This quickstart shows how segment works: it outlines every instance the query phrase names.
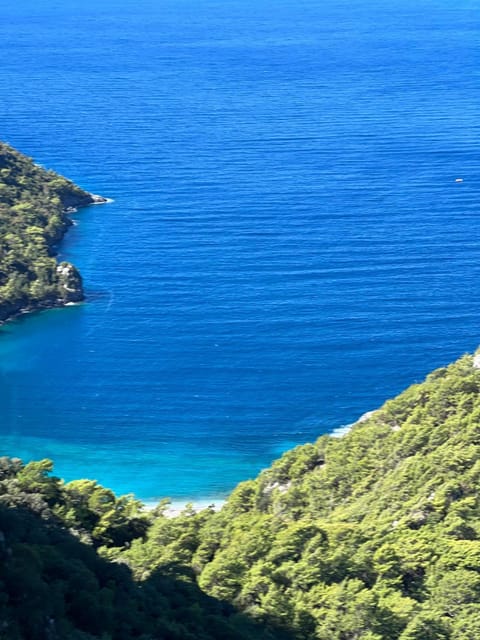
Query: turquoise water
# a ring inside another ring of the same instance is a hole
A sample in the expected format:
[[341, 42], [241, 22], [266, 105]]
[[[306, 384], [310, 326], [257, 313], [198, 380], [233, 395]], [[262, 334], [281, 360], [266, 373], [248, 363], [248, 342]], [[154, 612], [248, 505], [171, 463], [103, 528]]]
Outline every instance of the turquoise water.
[[53, 457], [58, 474], [68, 479], [91, 476], [120, 492], [133, 491], [145, 500], [166, 496], [195, 499], [222, 496], [240, 480], [251, 477], [285, 449], [355, 420], [434, 368], [476, 348], [479, 341], [480, 293], [480, 247], [477, 234], [480, 191], [478, 159], [480, 135], [478, 1], [439, 3], [426, 0], [293, 2], [188, 0], [92, 2], [27, 1], [2, 7], [1, 137], [90, 190], [115, 199], [113, 203], [80, 211], [61, 251], [83, 271], [88, 297], [86, 304], [24, 317], [0, 329], [1, 428], [3, 452], [26, 458]]

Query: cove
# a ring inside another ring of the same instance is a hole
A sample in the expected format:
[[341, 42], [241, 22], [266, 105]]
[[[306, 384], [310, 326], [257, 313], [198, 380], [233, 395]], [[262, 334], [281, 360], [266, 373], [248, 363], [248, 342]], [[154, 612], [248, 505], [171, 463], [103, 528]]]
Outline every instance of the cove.
[[477, 242], [479, 114], [475, 73], [478, 50], [473, 11], [467, 3], [395, 2], [386, 7], [376, 2], [283, 4], [273, 13], [268, 2], [167, 1], [160, 6], [116, 0], [103, 9], [89, 0], [79, 8], [75, 3], [8, 6], [0, 32], [7, 54], [1, 79], [2, 138], [90, 191], [114, 198], [111, 204], [80, 210], [60, 250], [83, 274], [88, 303], [21, 318], [0, 329], [0, 423], [3, 453], [26, 459], [52, 457], [62, 478], [93, 477], [118, 492], [133, 492], [145, 500], [219, 498], [239, 481], [251, 477], [283, 451], [353, 421], [438, 366], [476, 348], [478, 340], [480, 250]]

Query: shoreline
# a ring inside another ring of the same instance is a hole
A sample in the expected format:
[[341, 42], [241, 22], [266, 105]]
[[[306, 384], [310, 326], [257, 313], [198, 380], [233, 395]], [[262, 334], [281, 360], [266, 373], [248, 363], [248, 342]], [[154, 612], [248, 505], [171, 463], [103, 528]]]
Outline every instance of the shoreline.
[[34, 306], [21, 308], [13, 312], [4, 318], [0, 320], [0, 329], [7, 324], [26, 316], [34, 313], [67, 307], [68, 306], [76, 306], [82, 304], [85, 300], [81, 300], [77, 301], [73, 301], [53, 303], [45, 302], [45, 304], [40, 303]]
[[[68, 301], [57, 300], [57, 301], [50, 300], [40, 301], [35, 305], [24, 307], [14, 307], [2, 318], [0, 318], [0, 328], [6, 324], [21, 317], [32, 313], [74, 305], [82, 303], [85, 298], [82, 288], [81, 293], [82, 298], [78, 300]], [[79, 210], [90, 206], [108, 204], [114, 200], [92, 193], [88, 193], [87, 196], [77, 201], [71, 201], [64, 207], [63, 212], [64, 216], [69, 216]], [[61, 236], [56, 240], [55, 244], [48, 248], [53, 251], [55, 246], [61, 243], [69, 229], [74, 224], [70, 217], [66, 217], [65, 225]], [[58, 254], [54, 251], [53, 256]], [[59, 264], [57, 260], [57, 268]]]
[[364, 413], [355, 421], [349, 424], [339, 426], [335, 428], [327, 434], [336, 438], [340, 438], [347, 434], [354, 426], [364, 422], [371, 418], [378, 410], [371, 410]]
[[[228, 500], [228, 496], [221, 498], [212, 497], [208, 498], [176, 499], [145, 500], [141, 500], [144, 512], [149, 513], [159, 508], [163, 512], [163, 516], [170, 519], [180, 516], [187, 508], [195, 514], [210, 508], [215, 512], [220, 511]], [[337, 438], [341, 438], [347, 434], [353, 427], [366, 421], [372, 417], [379, 409], [364, 412], [357, 420], [349, 424], [340, 426], [325, 434]]]
[[177, 499], [169, 501], [164, 500], [154, 501], [150, 500], [142, 501], [143, 509], [146, 512], [151, 512], [158, 508], [163, 506], [163, 515], [167, 518], [173, 518], [178, 516], [189, 507], [195, 514], [211, 507], [216, 512], [222, 508], [226, 502], [228, 498], [199, 498], [197, 499]]

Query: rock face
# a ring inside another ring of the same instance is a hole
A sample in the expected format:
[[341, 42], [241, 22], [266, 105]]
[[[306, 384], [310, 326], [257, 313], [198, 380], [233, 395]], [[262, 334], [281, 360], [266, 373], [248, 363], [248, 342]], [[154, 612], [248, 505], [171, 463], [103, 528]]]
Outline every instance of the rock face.
[[91, 197], [93, 201], [92, 204], [103, 204], [108, 202], [108, 199], [102, 196], [94, 194], [90, 194]]
[[107, 203], [108, 199], [96, 194], [87, 193], [83, 193], [66, 193], [61, 195], [62, 202], [67, 212], [72, 212], [80, 208], [95, 204], [100, 204]]
[[58, 265], [56, 270], [58, 277], [58, 289], [61, 302], [65, 303], [82, 301], [84, 299], [83, 284], [81, 276], [79, 272], [73, 264], [67, 262], [63, 262]]

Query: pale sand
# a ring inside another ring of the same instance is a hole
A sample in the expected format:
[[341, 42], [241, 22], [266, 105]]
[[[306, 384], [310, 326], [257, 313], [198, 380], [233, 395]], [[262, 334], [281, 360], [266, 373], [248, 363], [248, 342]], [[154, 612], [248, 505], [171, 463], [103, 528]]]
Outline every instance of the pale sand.
[[[179, 515], [189, 504], [196, 513], [209, 507], [212, 506], [214, 511], [219, 511], [225, 503], [226, 499], [212, 498], [210, 499], [186, 500], [173, 500], [167, 507], [164, 512], [164, 516], [171, 518]], [[144, 503], [144, 509], [147, 511], [152, 511], [158, 506], [159, 502], [148, 501]]]

